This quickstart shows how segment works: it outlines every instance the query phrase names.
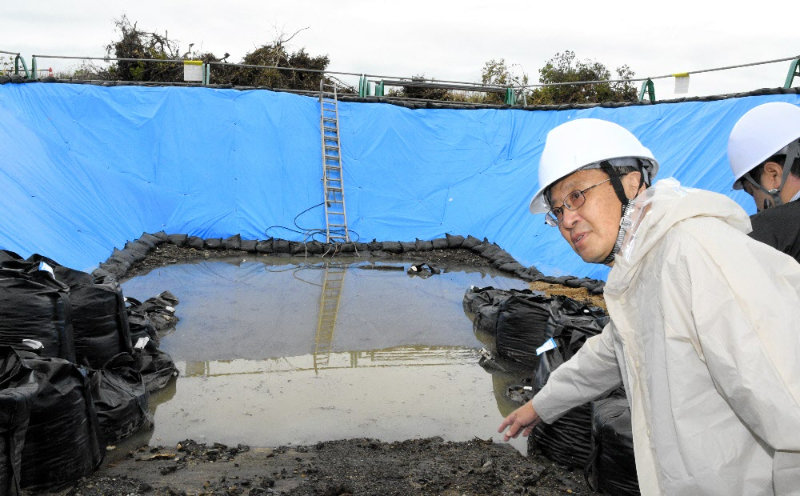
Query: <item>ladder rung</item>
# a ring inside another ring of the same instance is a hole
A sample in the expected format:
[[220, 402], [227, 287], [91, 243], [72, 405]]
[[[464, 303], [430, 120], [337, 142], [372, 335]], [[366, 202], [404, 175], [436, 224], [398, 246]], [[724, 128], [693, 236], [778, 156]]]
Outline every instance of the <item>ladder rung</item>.
[[340, 187], [329, 187], [327, 189], [330, 191], [342, 192], [342, 188]]
[[325, 149], [328, 150], [338, 150], [339, 148], [339, 146], [337, 145], [325, 145]]
[[339, 200], [328, 200], [327, 203], [332, 204], [330, 203], [343, 204], [343, 201]]
[[336, 132], [337, 128], [335, 127], [323, 126], [324, 131], [335, 132]]

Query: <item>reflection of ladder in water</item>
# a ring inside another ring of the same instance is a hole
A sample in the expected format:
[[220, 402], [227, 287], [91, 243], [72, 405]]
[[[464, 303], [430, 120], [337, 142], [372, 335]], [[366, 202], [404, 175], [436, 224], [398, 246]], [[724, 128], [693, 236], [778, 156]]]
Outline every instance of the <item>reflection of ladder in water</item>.
[[321, 118], [320, 123], [322, 150], [323, 182], [326, 226], [326, 243], [338, 243], [349, 242], [345, 203], [339, 129], [337, 85], [325, 85], [323, 79], [320, 83], [320, 106]]
[[318, 322], [315, 340], [314, 365], [315, 370], [328, 365], [332, 346], [332, 342], [341, 296], [344, 277], [346, 270], [345, 266], [332, 266], [326, 265], [319, 307]]

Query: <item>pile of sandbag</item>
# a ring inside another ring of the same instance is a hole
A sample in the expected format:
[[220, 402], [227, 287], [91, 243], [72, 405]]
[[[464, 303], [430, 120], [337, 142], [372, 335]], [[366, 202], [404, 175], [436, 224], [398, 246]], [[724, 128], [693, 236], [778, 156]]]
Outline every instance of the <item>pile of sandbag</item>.
[[[479, 363], [492, 374], [517, 372], [518, 382], [508, 386], [504, 392], [507, 399], [520, 405], [529, 400], [545, 385], [551, 372], [574, 355], [589, 338], [600, 333], [610, 319], [603, 309], [560, 295], [549, 296], [529, 290], [500, 290], [492, 287], [478, 288], [473, 287], [466, 292], [462, 302], [465, 313], [472, 321], [475, 335], [486, 345]], [[538, 423], [528, 440], [528, 453], [538, 452], [563, 465], [584, 470], [590, 486], [617, 494], [639, 494], [633, 457], [630, 413], [624, 391], [621, 387], [607, 396], [572, 409], [552, 424]]]
[[158, 349], [158, 332], [175, 324], [174, 306], [178, 300], [167, 291], [143, 303], [126, 301], [117, 280], [101, 273], [90, 274], [65, 267], [53, 260], [37, 254], [25, 259], [13, 252], [0, 250], [0, 447], [0, 494], [17, 495], [22, 488], [51, 489], [71, 482], [90, 473], [100, 465], [106, 447], [152, 424], [147, 402], [150, 393], [165, 386], [178, 372], [169, 355]]

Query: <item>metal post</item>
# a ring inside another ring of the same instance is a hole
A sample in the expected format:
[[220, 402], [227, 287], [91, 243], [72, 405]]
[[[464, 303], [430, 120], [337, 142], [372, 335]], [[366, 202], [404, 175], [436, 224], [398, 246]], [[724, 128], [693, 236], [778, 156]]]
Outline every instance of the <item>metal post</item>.
[[509, 105], [514, 105], [516, 102], [516, 96], [512, 88], [508, 87], [510, 88], [506, 88], [505, 97], [505, 103]]
[[15, 75], [19, 75], [19, 63], [21, 62], [25, 73], [25, 77], [28, 78], [29, 76], [28, 68], [27, 67], [24, 58], [17, 54], [15, 58]]
[[36, 55], [32, 55], [31, 60], [32, 58], [32, 62], [30, 74], [28, 75], [28, 79], [37, 79], [37, 70]]
[[375, 89], [375, 96], [384, 96], [384, 85], [383, 81], [381, 81], [376, 84]]
[[367, 92], [367, 87], [366, 89], [367, 82], [365, 76], [362, 74], [359, 79], [359, 83], [358, 92], [359, 97], [365, 97]]
[[791, 88], [795, 76], [800, 76], [800, 67], [798, 67], [800, 60], [800, 58], [791, 61], [789, 70], [785, 81], [784, 88]]
[[653, 103], [655, 102], [655, 97], [654, 84], [650, 78], [643, 82], [640, 92], [639, 97], [639, 101], [643, 101], [645, 94], [648, 94], [650, 102]]

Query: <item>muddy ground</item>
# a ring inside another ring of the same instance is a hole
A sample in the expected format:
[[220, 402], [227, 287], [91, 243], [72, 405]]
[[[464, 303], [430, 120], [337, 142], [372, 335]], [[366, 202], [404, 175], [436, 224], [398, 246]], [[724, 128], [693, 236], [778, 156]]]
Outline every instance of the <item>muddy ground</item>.
[[[476, 438], [467, 442], [446, 442], [438, 438], [388, 442], [366, 439], [350, 439], [318, 443], [312, 446], [249, 447], [199, 444], [187, 439], [175, 446], [120, 448], [111, 451], [99, 469], [70, 487], [48, 492], [26, 492], [26, 494], [91, 495], [263, 495], [267, 494], [323, 496], [352, 495], [500, 495], [523, 494], [545, 496], [570, 494], [579, 495], [595, 494], [586, 483], [582, 472], [565, 468], [536, 453], [525, 456], [510, 445]], [[145, 273], [159, 266], [207, 258], [253, 255], [236, 250], [195, 250], [164, 243], [128, 271], [126, 278]], [[469, 250], [455, 249], [405, 254], [396, 258], [426, 262], [430, 265], [467, 265], [475, 267], [490, 267], [491, 263]], [[585, 289], [533, 283], [531, 288], [602, 304], [602, 297], [590, 297]]]

